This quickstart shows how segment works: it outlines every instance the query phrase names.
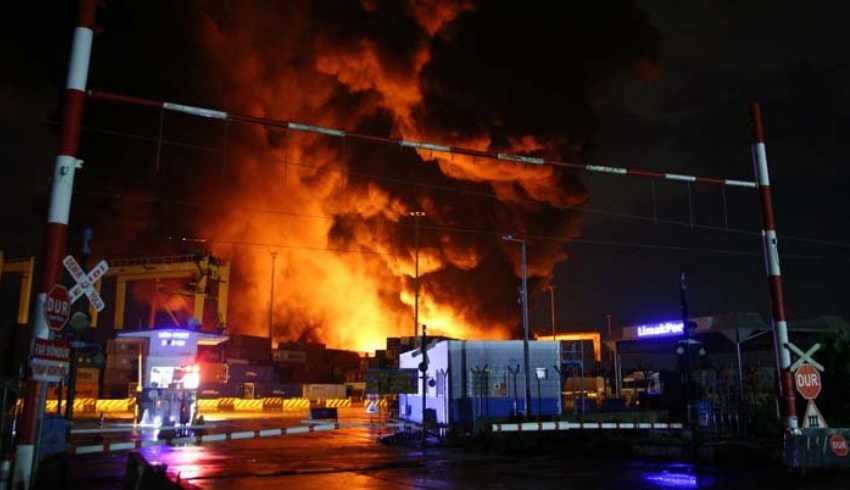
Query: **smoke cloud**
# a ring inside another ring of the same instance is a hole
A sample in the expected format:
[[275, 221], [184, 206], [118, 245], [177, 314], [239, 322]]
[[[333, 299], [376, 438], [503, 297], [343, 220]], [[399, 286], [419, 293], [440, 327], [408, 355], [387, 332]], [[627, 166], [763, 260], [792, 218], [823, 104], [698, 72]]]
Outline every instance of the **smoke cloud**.
[[[209, 204], [192, 218], [196, 235], [207, 237], [214, 254], [234, 261], [230, 325], [233, 331], [263, 335], [267, 330], [273, 259], [275, 264], [274, 331], [277, 340], [309, 339], [358, 350], [381, 348], [386, 337], [412, 334], [416, 233], [411, 211], [425, 211], [419, 222], [420, 320], [431, 332], [466, 338], [504, 338], [512, 335], [519, 316], [517, 300], [519, 248], [501, 240], [499, 235], [569, 237], [580, 233], [580, 212], [575, 208], [589, 198], [578, 176], [561, 168], [513, 164], [250, 126], [228, 127], [226, 185], [208, 186], [199, 197]], [[570, 3], [569, 8], [547, 3], [523, 5], [505, 2], [364, 0], [356, 1], [202, 2], [195, 27], [198, 60], [206, 74], [200, 91], [217, 106], [235, 111], [384, 136], [579, 161], [598, 124], [594, 110], [625, 76], [640, 76], [656, 63], [658, 43], [654, 28], [632, 2], [607, 3], [604, 7]], [[549, 280], [556, 264], [567, 259], [562, 242], [536, 239], [529, 244], [529, 270], [533, 285]]]

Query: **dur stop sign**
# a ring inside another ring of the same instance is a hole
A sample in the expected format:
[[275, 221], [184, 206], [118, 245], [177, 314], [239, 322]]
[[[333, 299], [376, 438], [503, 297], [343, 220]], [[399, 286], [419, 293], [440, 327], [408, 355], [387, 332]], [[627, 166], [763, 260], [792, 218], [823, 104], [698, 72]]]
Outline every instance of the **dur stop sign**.
[[798, 368], [794, 374], [795, 383], [797, 390], [804, 399], [809, 400], [814, 400], [820, 394], [822, 387], [820, 372], [812, 365], [805, 363]]
[[71, 303], [67, 288], [62, 285], [54, 285], [50, 290], [47, 295], [44, 306], [44, 311], [47, 324], [51, 330], [59, 332], [64, 328], [68, 321], [70, 316]]
[[835, 434], [830, 437], [829, 442], [830, 448], [833, 453], [834, 454], [839, 457], [846, 457], [850, 451], [847, 440], [840, 434]]

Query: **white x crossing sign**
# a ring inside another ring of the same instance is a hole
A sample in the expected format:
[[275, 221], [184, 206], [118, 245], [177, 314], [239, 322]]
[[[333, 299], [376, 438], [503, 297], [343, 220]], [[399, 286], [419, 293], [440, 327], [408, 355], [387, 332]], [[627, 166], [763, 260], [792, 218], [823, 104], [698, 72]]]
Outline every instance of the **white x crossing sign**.
[[824, 366], [814, 360], [812, 355], [820, 349], [821, 345], [818, 343], [814, 344], [808, 351], [804, 351], [792, 343], [788, 341], [785, 346], [800, 357], [790, 366], [789, 370], [793, 372], [797, 370], [802, 364], [806, 363], [810, 364], [821, 372], [825, 371]]
[[106, 260], [102, 260], [94, 266], [87, 275], [72, 255], [68, 255], [62, 262], [76, 283], [76, 285], [70, 289], [69, 294], [70, 300], [72, 304], [84, 294], [85, 294], [96, 311], [100, 312], [104, 309], [105, 304], [93, 285], [110, 269]]

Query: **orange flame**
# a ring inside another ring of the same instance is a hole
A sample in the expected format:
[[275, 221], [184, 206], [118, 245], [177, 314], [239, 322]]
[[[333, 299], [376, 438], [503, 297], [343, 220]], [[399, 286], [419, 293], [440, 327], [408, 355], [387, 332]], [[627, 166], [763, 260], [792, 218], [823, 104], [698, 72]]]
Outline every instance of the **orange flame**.
[[[317, 135], [283, 134], [252, 127], [228, 146], [237, 179], [225, 213], [200, 220], [199, 227], [214, 240], [215, 254], [231, 258], [242, 281], [231, 290], [231, 329], [261, 335], [267, 332], [272, 260], [269, 251], [276, 251], [274, 314], [275, 335], [280, 341], [309, 337], [333, 346], [365, 351], [384, 347], [386, 337], [413, 334], [415, 246], [411, 211], [424, 210], [419, 246], [420, 292], [420, 322], [428, 325], [430, 332], [461, 338], [506, 338], [518, 317], [511, 265], [516, 266], [516, 251], [499, 243], [497, 235], [459, 235], [447, 229], [461, 224], [460, 200], [453, 204], [423, 188], [408, 187], [402, 192], [364, 174], [415, 166], [441, 182], [460, 181], [495, 195], [500, 217], [466, 216], [492, 228], [510, 226], [521, 232], [524, 220], [514, 207], [530, 213], [545, 206], [561, 208], [578, 203], [583, 197], [560, 185], [561, 176], [554, 168], [489, 161], [485, 166], [471, 158], [355, 147]], [[342, 32], [304, 21], [320, 15], [307, 3], [295, 2], [288, 13], [270, 19], [250, 3], [239, 3], [222, 16], [205, 18], [201, 39], [214, 70], [210, 82], [227, 95], [224, 105], [258, 115], [291, 119], [328, 127], [377, 127], [399, 137], [484, 148], [493, 146], [487, 134], [460, 136], [425, 128], [416, 115], [424, 108], [421, 74], [431, 59], [431, 43], [456, 17], [473, 9], [469, 2], [411, 1], [408, 32], [417, 33], [406, 40], [404, 57], [369, 36]], [[552, 143], [520, 134], [499, 149], [514, 152], [553, 153]], [[529, 267], [534, 274], [547, 277], [564, 252], [548, 250]], [[368, 15], [379, 6], [366, 0], [352, 15]], [[477, 303], [485, 299], [496, 303], [500, 311], [491, 313]]]

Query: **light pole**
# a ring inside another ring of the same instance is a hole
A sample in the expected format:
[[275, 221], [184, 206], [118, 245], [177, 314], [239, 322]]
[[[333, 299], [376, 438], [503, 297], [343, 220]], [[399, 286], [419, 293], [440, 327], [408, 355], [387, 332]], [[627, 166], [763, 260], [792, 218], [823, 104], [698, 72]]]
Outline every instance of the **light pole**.
[[550, 296], [550, 307], [551, 323], [553, 342], [557, 343], [556, 334], [555, 309], [555, 303], [554, 292], [555, 286], [549, 284]]
[[419, 273], [419, 219], [427, 214], [423, 211], [413, 211], [408, 214], [414, 218], [414, 229], [415, 251], [415, 269], [414, 288], [415, 292], [414, 311], [414, 344], [418, 335], [419, 295], [420, 288]]
[[274, 251], [271, 251], [272, 264], [271, 273], [270, 293], [268, 317], [268, 328], [270, 351], [270, 355], [273, 359], [273, 317], [274, 303], [275, 281], [276, 257], [278, 252]]
[[523, 331], [523, 352], [525, 388], [525, 416], [529, 417], [531, 399], [530, 384], [529, 340], [528, 304], [527, 297], [527, 242], [523, 239], [517, 239], [510, 235], [505, 235], [501, 238], [506, 241], [515, 242], [521, 244], [521, 279], [522, 283], [521, 288], [522, 317]]
[[422, 420], [420, 440], [420, 446], [424, 448], [426, 443], [426, 424], [427, 394], [428, 368], [429, 360], [427, 354], [427, 340], [426, 325], [422, 324], [422, 331], [420, 351], [422, 355], [422, 360], [419, 365], [419, 369], [421, 373], [422, 387], [421, 407], [422, 413]]

